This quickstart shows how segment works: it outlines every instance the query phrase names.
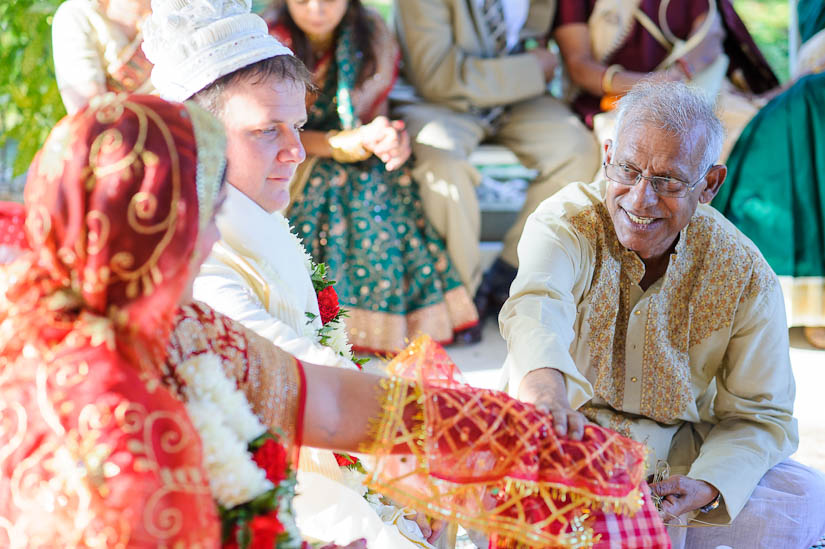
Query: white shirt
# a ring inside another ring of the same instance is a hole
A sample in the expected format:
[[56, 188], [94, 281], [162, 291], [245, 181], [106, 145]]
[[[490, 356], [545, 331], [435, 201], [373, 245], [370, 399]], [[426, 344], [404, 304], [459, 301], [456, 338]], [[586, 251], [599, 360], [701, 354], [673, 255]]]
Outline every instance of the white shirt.
[[[194, 298], [207, 304], [259, 334], [302, 361], [321, 365], [354, 367], [350, 361], [338, 355], [330, 348], [319, 344], [316, 335], [321, 322], [317, 299], [308, 270], [308, 258], [298, 239], [292, 234], [285, 218], [278, 212], [269, 214], [235, 187], [228, 185], [226, 201], [216, 221], [222, 237], [204, 264], [194, 282]], [[316, 317], [311, 322], [306, 313], [310, 313]]]
[[[527, 19], [529, 8], [529, 0], [500, 0], [502, 3], [504, 17], [507, 30], [507, 46], [508, 50], [514, 48], [518, 42], [520, 33]], [[477, 7], [481, 8], [485, 0], [476, 0]]]

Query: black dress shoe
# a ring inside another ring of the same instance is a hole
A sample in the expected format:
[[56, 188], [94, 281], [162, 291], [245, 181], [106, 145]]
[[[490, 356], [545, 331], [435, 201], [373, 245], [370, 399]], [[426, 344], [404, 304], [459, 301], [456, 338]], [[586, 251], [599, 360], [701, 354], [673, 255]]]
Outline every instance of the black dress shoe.
[[497, 316], [502, 306], [509, 296], [510, 287], [517, 273], [517, 269], [499, 258], [493, 264], [490, 268], [484, 275], [478, 289], [474, 300], [480, 319], [484, 319], [488, 314]]
[[483, 320], [481, 318], [478, 323], [473, 326], [462, 330], [455, 333], [454, 338], [454, 343], [458, 345], [469, 345], [479, 343], [482, 339]]

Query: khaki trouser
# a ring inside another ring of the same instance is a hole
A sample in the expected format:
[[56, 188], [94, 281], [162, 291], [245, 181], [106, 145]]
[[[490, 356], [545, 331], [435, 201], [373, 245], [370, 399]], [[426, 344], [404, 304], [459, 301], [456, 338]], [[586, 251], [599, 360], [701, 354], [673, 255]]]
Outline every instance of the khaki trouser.
[[480, 249], [480, 213], [475, 188], [482, 177], [467, 159], [481, 141], [488, 140], [510, 148], [524, 166], [539, 172], [528, 188], [526, 202], [516, 221], [504, 238], [501, 259], [514, 266], [518, 265], [516, 247], [527, 218], [542, 201], [570, 182], [591, 180], [597, 171], [599, 163], [598, 147], [591, 133], [563, 103], [549, 96], [542, 96], [511, 105], [497, 122], [495, 129], [474, 114], [457, 112], [445, 107], [426, 103], [401, 105], [394, 113], [403, 118], [411, 137], [415, 160], [413, 175], [419, 186], [425, 212], [434, 227], [445, 240], [448, 251], [466, 287], [474, 294], [481, 280]]

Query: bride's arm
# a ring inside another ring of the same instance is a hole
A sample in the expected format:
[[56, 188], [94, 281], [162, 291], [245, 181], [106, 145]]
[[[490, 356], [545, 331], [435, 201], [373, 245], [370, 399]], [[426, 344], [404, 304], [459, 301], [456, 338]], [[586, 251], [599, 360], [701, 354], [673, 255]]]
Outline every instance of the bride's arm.
[[303, 445], [352, 452], [357, 452], [372, 441], [371, 424], [382, 414], [382, 405], [385, 392], [382, 388], [379, 375], [345, 369], [303, 364], [306, 383], [306, 402], [303, 425]]

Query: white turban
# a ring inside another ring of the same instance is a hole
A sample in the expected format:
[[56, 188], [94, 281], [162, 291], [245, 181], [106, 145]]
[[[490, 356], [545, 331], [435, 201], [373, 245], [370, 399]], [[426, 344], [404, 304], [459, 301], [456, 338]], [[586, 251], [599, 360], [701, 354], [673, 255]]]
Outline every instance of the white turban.
[[292, 51], [269, 34], [266, 21], [251, 12], [251, 0], [152, 0], [152, 14], [143, 27], [144, 42], [142, 47], [147, 57], [154, 65], [151, 75], [152, 83], [162, 97], [168, 100], [183, 101], [222, 77], [244, 67], [265, 59], [281, 55], [292, 55]]

